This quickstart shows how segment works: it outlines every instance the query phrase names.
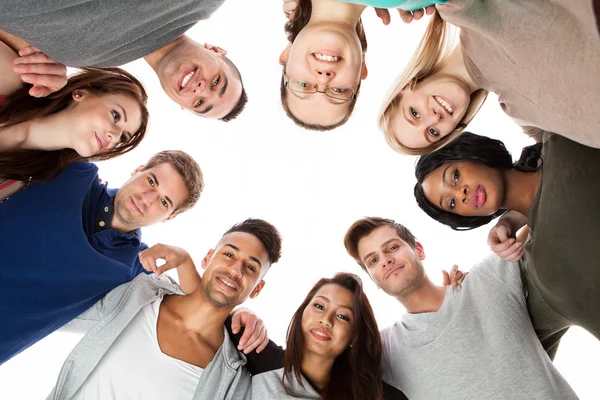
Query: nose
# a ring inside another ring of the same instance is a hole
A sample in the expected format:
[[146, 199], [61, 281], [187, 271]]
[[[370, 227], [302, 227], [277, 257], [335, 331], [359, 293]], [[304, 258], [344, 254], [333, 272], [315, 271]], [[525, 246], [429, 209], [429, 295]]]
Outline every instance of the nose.
[[326, 317], [322, 318], [319, 320], [319, 324], [327, 327], [331, 328], [331, 316], [328, 314]]
[[458, 194], [457, 198], [461, 200], [462, 203], [466, 203], [468, 200], [468, 186], [464, 185], [466, 186], [463, 186], [458, 188]]
[[205, 79], [203, 78], [199, 78], [197, 84], [193, 89], [192, 93], [196, 95], [200, 95], [207, 98], [211, 91], [208, 90], [208, 85]]
[[441, 118], [441, 114], [437, 112], [436, 111], [434, 108], [431, 108], [430, 111], [427, 116], [427, 121], [424, 122], [428, 125], [433, 125], [438, 122], [439, 122]]
[[229, 273], [232, 278], [235, 278], [240, 279], [242, 276], [242, 272], [243, 264], [242, 259], [234, 264], [229, 269]]
[[106, 135], [108, 142], [110, 148], [114, 148], [121, 140], [122, 134], [123, 136], [123, 131], [121, 130], [115, 129], [117, 130], [107, 131]]
[[141, 202], [147, 207], [150, 207], [156, 199], [158, 197], [158, 193], [153, 189], [141, 193], [140, 198]]
[[390, 254], [385, 254], [383, 257], [383, 264], [384, 268], [389, 266], [393, 264], [393, 260]]
[[314, 73], [315, 71], [315, 76], [318, 84], [323, 85], [327, 85], [336, 75], [334, 71], [327, 68], [315, 68]]

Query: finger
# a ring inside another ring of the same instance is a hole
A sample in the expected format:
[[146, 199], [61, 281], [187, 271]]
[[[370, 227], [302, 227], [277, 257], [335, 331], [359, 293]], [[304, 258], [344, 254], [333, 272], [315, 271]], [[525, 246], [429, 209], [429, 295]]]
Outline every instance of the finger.
[[235, 313], [232, 317], [231, 328], [233, 333], [236, 334], [240, 331], [241, 325], [241, 313]]
[[523, 243], [517, 242], [503, 251], [497, 253], [498, 256], [504, 259], [517, 252], [521, 250], [522, 244]]
[[263, 342], [257, 347], [256, 352], [259, 353], [263, 351], [267, 346], [269, 342], [269, 339], [267, 330], [265, 327], [265, 334]]
[[509, 234], [508, 229], [504, 226], [500, 226], [496, 228], [496, 232], [500, 241], [503, 242], [509, 239]]
[[465, 272], [467, 273], [463, 273], [461, 277], [458, 281], [457, 284], [460, 285], [462, 284], [465, 278], [469, 273], [470, 272]]
[[64, 65], [49, 57], [43, 53], [33, 53], [26, 55], [17, 58], [13, 61], [15, 65], [20, 64], [25, 64], [40, 63], [49, 64]]
[[[256, 345], [250, 349], [252, 350], [259, 345], [262, 341], [262, 330], [264, 327], [263, 321], [257, 318], [254, 318], [256, 321], [254, 328], [251, 333], [247, 338], [243, 349], [248, 349], [251, 345], [256, 343]], [[249, 331], [246, 329], [245, 334]]]
[[425, 9], [425, 11], [426, 15], [430, 15], [436, 10], [435, 5], [430, 5], [432, 6], [427, 6]]
[[19, 56], [23, 57], [31, 54], [38, 53], [43, 53], [41, 50], [33, 46], [28, 46], [24, 48], [19, 50], [18, 52]]
[[423, 10], [413, 11], [413, 18], [414, 20], [418, 20], [421, 19], [424, 14], [424, 12]]
[[262, 344], [264, 336], [264, 332], [265, 328], [266, 327], [262, 326], [259, 331], [257, 328], [256, 334], [257, 332], [256, 339], [251, 338], [248, 342], [244, 349], [244, 353], [247, 354], [254, 350], [260, 345]]
[[450, 284], [450, 278], [448, 272], [444, 270], [442, 270], [443, 278], [443, 286], [446, 286]]
[[44, 86], [50, 89], [57, 90], [65, 86], [67, 82], [66, 76], [47, 75], [43, 75], [32, 73], [21, 74], [21, 79], [25, 82], [32, 84], [36, 86]]
[[156, 263], [154, 259], [146, 254], [142, 254], [141, 251], [138, 255], [139, 260], [145, 270], [149, 271], [156, 272]]
[[45, 97], [54, 92], [54, 91], [49, 88], [42, 86], [33, 86], [29, 91], [30, 96], [35, 97]]
[[498, 254], [503, 252], [510, 248], [515, 242], [515, 238], [510, 238], [510, 239], [506, 241], [493, 244], [490, 245], [490, 247], [494, 253]]
[[513, 262], [517, 261], [521, 259], [524, 253], [524, 251], [522, 248], [521, 250], [514, 253], [506, 258], [502, 258], [507, 261]]
[[252, 315], [252, 317], [247, 319], [247, 320], [244, 326], [244, 332], [238, 344], [238, 350], [243, 350], [248, 340], [254, 333], [257, 321], [257, 320], [256, 316]]
[[155, 271], [156, 275], [160, 275], [165, 272], [175, 268], [177, 267], [174, 260], [167, 260], [165, 263], [160, 266], [156, 265]]
[[413, 20], [413, 16], [411, 12], [399, 9], [398, 10], [399, 14], [403, 22], [408, 23], [409, 23]]
[[391, 19], [391, 18], [390, 14], [388, 10], [383, 8], [375, 8], [376, 15], [381, 19], [384, 25], [388, 25], [390, 23]]

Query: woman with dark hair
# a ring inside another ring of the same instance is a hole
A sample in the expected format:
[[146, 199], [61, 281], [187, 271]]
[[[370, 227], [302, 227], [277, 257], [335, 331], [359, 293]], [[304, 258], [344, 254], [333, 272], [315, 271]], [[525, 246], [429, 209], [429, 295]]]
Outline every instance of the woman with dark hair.
[[[286, 350], [271, 343], [259, 354], [249, 352], [247, 366], [253, 376], [251, 399], [275, 399], [298, 398], [307, 399], [378, 400], [383, 398], [381, 361], [382, 357], [381, 340], [372, 308], [363, 290], [360, 278], [354, 274], [338, 273], [332, 278], [323, 278], [314, 285], [293, 316], [288, 329]], [[389, 398], [402, 399], [406, 398], [398, 390], [386, 385], [386, 393], [395, 393]], [[241, 334], [233, 335], [238, 338]]]
[[292, 4], [285, 30], [289, 43], [281, 54], [279, 59], [283, 69], [280, 88], [282, 105], [287, 115], [298, 125], [307, 129], [325, 131], [345, 124], [354, 108], [360, 87], [360, 82], [368, 76], [365, 55], [367, 48], [367, 40], [360, 17], [366, 6], [340, 2], [335, 0], [295, 0]]
[[[545, 142], [525, 149], [519, 161], [513, 165], [511, 155], [500, 141], [466, 132], [442, 149], [419, 158], [416, 167], [417, 182], [414, 192], [419, 206], [432, 218], [457, 230], [469, 230], [485, 224], [510, 209], [492, 230], [489, 239], [495, 236], [497, 245], [513, 254], [514, 261], [523, 255], [532, 283], [545, 303], [565, 320], [585, 328], [600, 339], [600, 279], [598, 235], [600, 212], [597, 207], [600, 194], [600, 150], [585, 146], [561, 136], [546, 132], [542, 135]], [[523, 250], [520, 242], [515, 242], [514, 235], [526, 223], [529, 227], [529, 236]], [[556, 333], [565, 325], [553, 327]]]
[[73, 162], [107, 160], [128, 152], [137, 147], [143, 138], [148, 124], [147, 95], [141, 83], [129, 73], [119, 68], [87, 69], [70, 77], [63, 88], [45, 97], [32, 97], [29, 93], [30, 85], [22, 86], [0, 98], [0, 201], [16, 193], [32, 182], [44, 182], [55, 178]]

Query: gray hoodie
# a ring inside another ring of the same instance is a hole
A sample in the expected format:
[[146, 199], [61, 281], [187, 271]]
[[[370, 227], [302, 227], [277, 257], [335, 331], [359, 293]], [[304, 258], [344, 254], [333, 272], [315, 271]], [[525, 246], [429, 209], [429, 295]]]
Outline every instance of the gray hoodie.
[[[113, 343], [144, 305], [151, 303], [162, 295], [185, 295], [172, 279], [165, 276], [159, 277], [152, 275], [140, 274], [133, 281], [119, 286], [111, 291], [101, 300], [66, 326], [64, 330], [86, 334], [76, 346], [65, 361], [58, 377], [56, 386], [46, 400], [69, 400], [83, 384]], [[193, 400], [233, 400], [244, 399], [251, 386], [251, 378], [245, 367], [246, 357], [237, 351], [230, 339], [227, 331], [224, 327], [225, 339], [212, 360], [204, 370], [199, 381]]]

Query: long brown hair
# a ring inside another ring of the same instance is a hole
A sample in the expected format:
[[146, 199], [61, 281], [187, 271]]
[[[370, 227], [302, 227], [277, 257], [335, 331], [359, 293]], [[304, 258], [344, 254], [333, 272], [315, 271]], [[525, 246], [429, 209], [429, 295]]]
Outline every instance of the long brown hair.
[[0, 180], [15, 180], [37, 182], [45, 182], [58, 176], [73, 162], [107, 160], [126, 153], [137, 147], [143, 138], [148, 125], [147, 94], [141, 82], [131, 74], [119, 68], [86, 68], [82, 71], [70, 77], [66, 86], [54, 93], [42, 98], [36, 98], [29, 95], [30, 85], [25, 85], [8, 95], [0, 105], [0, 135], [4, 129], [18, 124], [64, 110], [73, 101], [72, 92], [78, 89], [83, 89], [95, 95], [122, 94], [130, 96], [137, 101], [141, 109], [141, 124], [139, 129], [132, 135], [130, 139], [107, 152], [89, 157], [81, 157], [74, 149], [66, 149], [51, 151], [20, 149], [0, 152]]
[[302, 386], [300, 367], [302, 363], [305, 345], [301, 325], [302, 315], [305, 309], [321, 287], [328, 284], [336, 284], [353, 292], [353, 322], [350, 346], [343, 351], [336, 359], [333, 365], [328, 386], [320, 393], [323, 400], [378, 400], [382, 398], [382, 350], [380, 336], [374, 314], [362, 286], [362, 281], [358, 276], [348, 273], [338, 273], [332, 278], [323, 278], [316, 283], [293, 316], [287, 332], [287, 345], [284, 358], [284, 371], [282, 383], [287, 392], [291, 395], [286, 385], [285, 380], [291, 381], [292, 369], [298, 383]]
[[[326, 131], [334, 129], [346, 123], [353, 111], [359, 93], [362, 80], [359, 80], [355, 98], [349, 101], [348, 113], [342, 120], [332, 125], [326, 126], [315, 124], [308, 124], [296, 117], [291, 111], [287, 103], [287, 91], [285, 87], [285, 80], [283, 75], [285, 74], [285, 67], [284, 65], [280, 86], [280, 93], [282, 105], [288, 117], [294, 121], [297, 125], [309, 130], [322, 131]], [[309, 22], [312, 14], [312, 0], [298, 0], [297, 5], [284, 27], [289, 43], [293, 43], [298, 34]], [[367, 40], [361, 18], [358, 23], [356, 26], [356, 32], [361, 45], [363, 56], [367, 53]]]

